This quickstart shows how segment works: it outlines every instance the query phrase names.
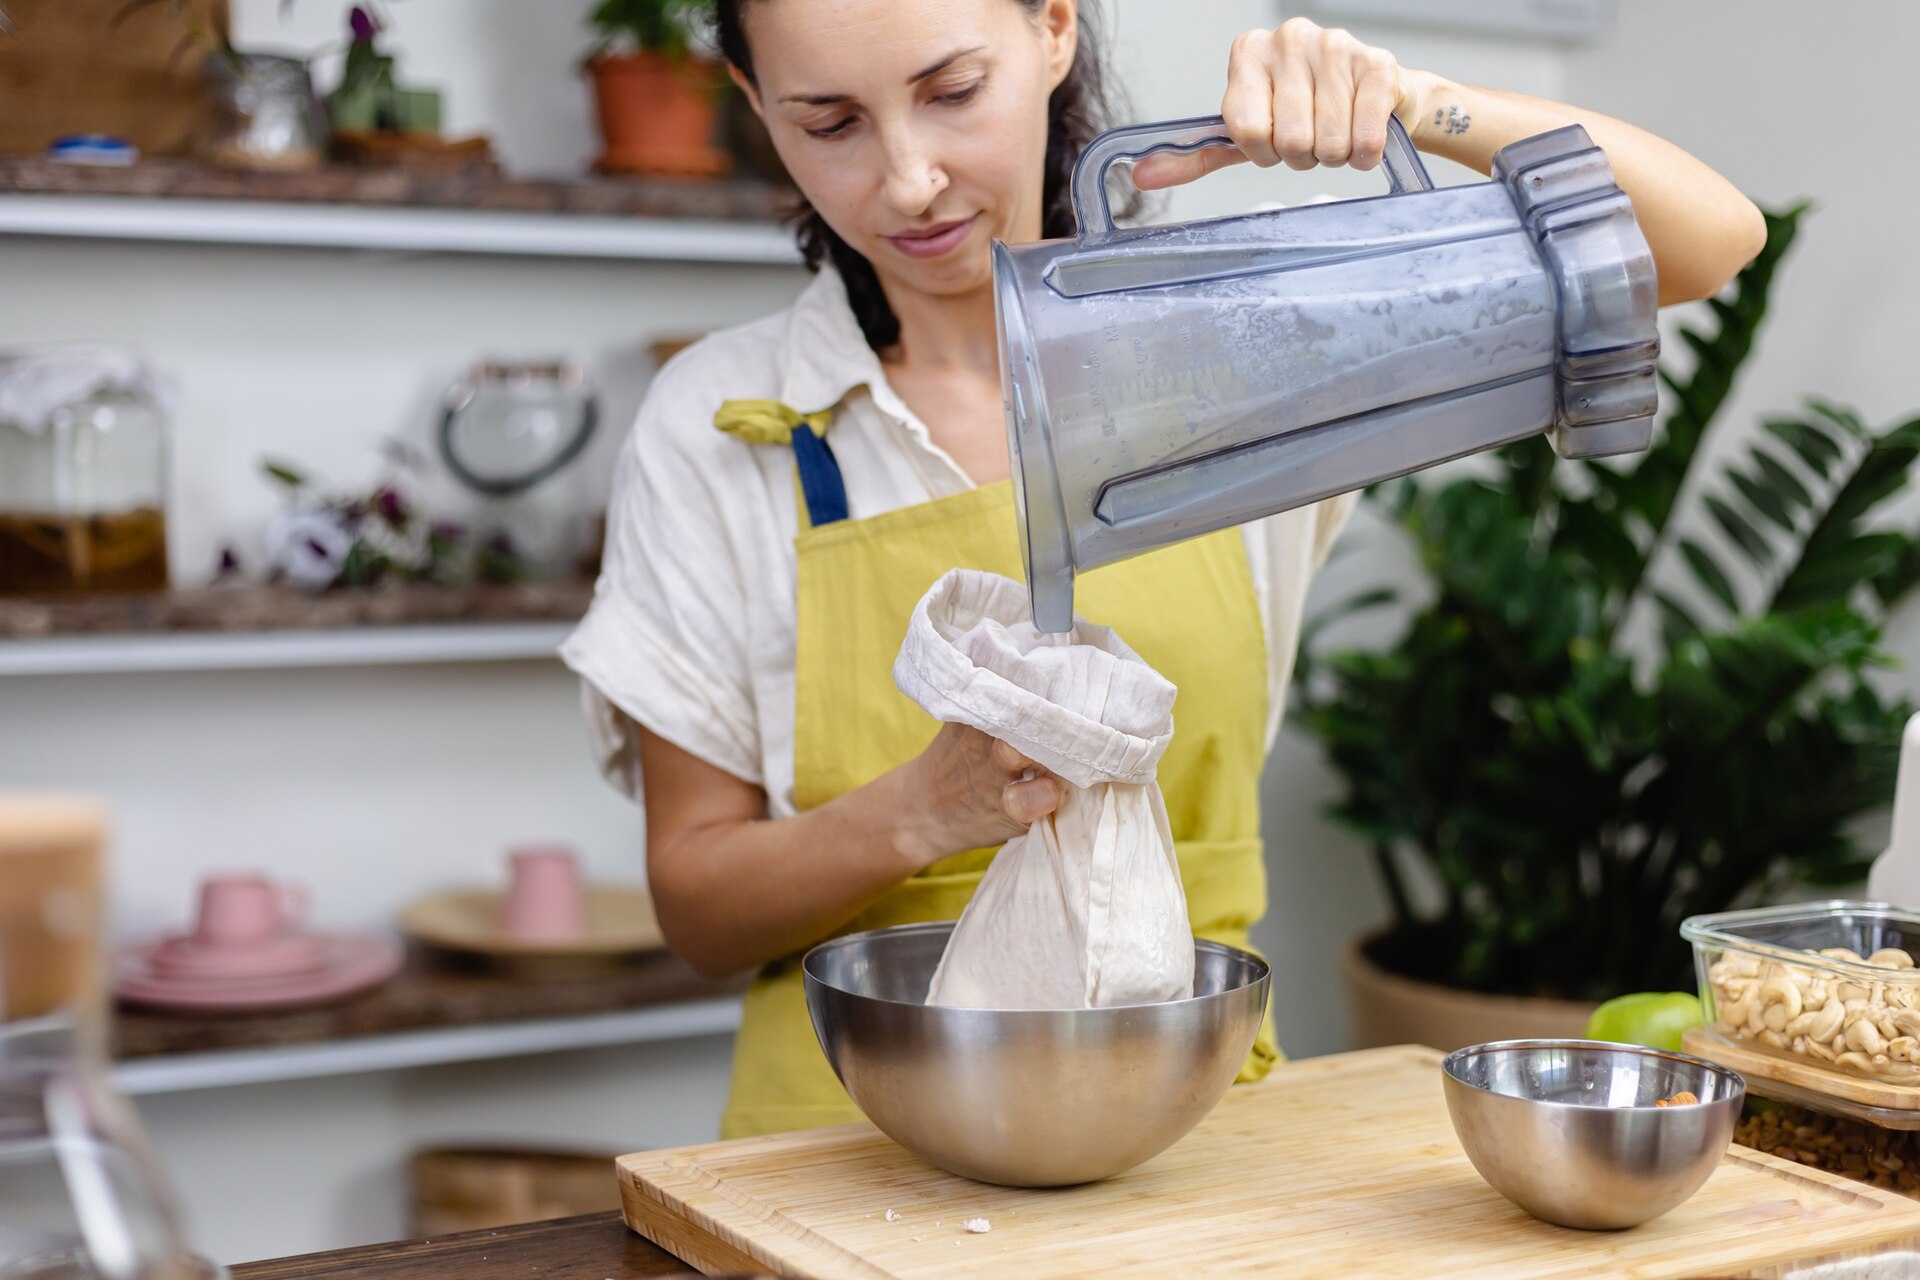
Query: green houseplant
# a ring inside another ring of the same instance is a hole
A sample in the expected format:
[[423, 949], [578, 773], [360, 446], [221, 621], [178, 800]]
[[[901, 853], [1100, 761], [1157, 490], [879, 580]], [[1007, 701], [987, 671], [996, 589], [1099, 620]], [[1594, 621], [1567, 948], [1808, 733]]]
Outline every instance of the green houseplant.
[[709, 177], [727, 169], [726, 155], [713, 145], [720, 90], [726, 81], [720, 63], [692, 51], [691, 36], [709, 9], [706, 0], [601, 0], [588, 18], [597, 38], [585, 65], [593, 81], [604, 148], [596, 167], [603, 171]]
[[[1361, 947], [1372, 967], [1460, 991], [1593, 1002], [1623, 992], [1693, 986], [1680, 920], [1792, 882], [1840, 885], [1860, 880], [1871, 857], [1853, 827], [1890, 799], [1901, 731], [1911, 706], [1875, 687], [1882, 622], [1920, 578], [1920, 543], [1873, 520], [1920, 456], [1920, 419], [1875, 432], [1843, 408], [1817, 400], [1775, 419], [1689, 486], [1766, 312], [1769, 287], [1803, 219], [1804, 206], [1770, 216], [1767, 247], [1711, 309], [1712, 325], [1680, 333], [1694, 360], [1685, 374], [1663, 368], [1665, 418], [1647, 454], [1611, 463], [1558, 464], [1542, 438], [1501, 450], [1491, 471], [1403, 479], [1374, 493], [1415, 546], [1432, 592], [1386, 650], [1322, 652], [1309, 634], [1296, 683], [1299, 722], [1319, 738], [1345, 789], [1331, 813], [1370, 844], [1391, 909], [1390, 924]], [[1370, 590], [1323, 614], [1314, 625], [1391, 598]], [[1439, 902], [1420, 910], [1416, 876]]]

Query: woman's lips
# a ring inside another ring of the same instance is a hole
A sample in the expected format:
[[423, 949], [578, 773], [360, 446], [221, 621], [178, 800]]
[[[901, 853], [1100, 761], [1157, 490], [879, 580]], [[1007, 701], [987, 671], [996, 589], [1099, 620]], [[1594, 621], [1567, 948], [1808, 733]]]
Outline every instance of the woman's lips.
[[887, 240], [903, 253], [911, 257], [925, 259], [939, 257], [951, 251], [966, 238], [978, 216], [978, 214], [961, 221], [941, 223], [915, 232], [886, 236]]

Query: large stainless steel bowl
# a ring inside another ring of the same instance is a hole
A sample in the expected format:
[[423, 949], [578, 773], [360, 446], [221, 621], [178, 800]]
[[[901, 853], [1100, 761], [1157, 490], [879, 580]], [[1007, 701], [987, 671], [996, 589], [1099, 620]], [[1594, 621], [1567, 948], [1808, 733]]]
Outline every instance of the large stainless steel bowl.
[[938, 1167], [978, 1181], [1024, 1187], [1071, 1185], [1113, 1176], [1150, 1159], [1186, 1134], [1226, 1093], [1251, 1047], [1269, 998], [1269, 968], [1249, 952], [1196, 941], [1195, 997], [1159, 1004], [1066, 1011], [1010, 1011], [932, 1007], [923, 1002], [954, 925], [939, 921], [848, 935], [813, 948], [804, 959], [805, 988], [812, 1021], [826, 1055], [856, 1104], [887, 1136]]
[[[1588, 1229], [1619, 1229], [1638, 1225], [1676, 1208], [1704, 1184], [1724, 1155], [1744, 1101], [1745, 1083], [1737, 1073], [1696, 1057], [1622, 1044], [1571, 1040], [1503, 1041], [1464, 1048], [1448, 1056], [1443, 1063], [1446, 1099], [1456, 1133], [1473, 1165], [1494, 1188], [1535, 1217], [1564, 1226]], [[1654, 1103], [1683, 1091], [1695, 1094], [1698, 1104], [1658, 1107]]]

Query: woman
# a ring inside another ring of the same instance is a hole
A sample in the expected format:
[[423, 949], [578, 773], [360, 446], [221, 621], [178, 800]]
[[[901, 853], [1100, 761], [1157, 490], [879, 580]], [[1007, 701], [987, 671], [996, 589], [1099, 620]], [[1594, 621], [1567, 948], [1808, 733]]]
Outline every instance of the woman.
[[[943, 571], [960, 564], [1019, 576], [990, 287], [989, 245], [1072, 233], [1067, 180], [1076, 153], [1104, 124], [1099, 60], [1074, 0], [718, 0], [720, 46], [811, 208], [801, 239], [819, 274], [790, 309], [699, 343], [660, 372], [616, 473], [605, 575], [564, 657], [582, 677], [604, 767], [646, 803], [650, 884], [668, 942], [709, 975], [760, 969], [746, 1002], [723, 1133], [737, 1136], [858, 1119], [815, 1043], [803, 1002], [796, 954], [836, 931], [958, 916], [994, 848], [1056, 806], [1056, 785], [1006, 745], [970, 728], [936, 725], [894, 689], [888, 672], [914, 602]], [[1111, 626], [1179, 688], [1178, 732], [1160, 770], [1196, 934], [1241, 945], [1266, 906], [1256, 787], [1291, 668], [1305, 587], [1352, 504], [1351, 495], [1159, 551], [1085, 576], [1076, 595], [1082, 616]], [[1663, 304], [1706, 297], [1721, 288], [1763, 243], [1761, 216], [1729, 183], [1677, 148], [1622, 123], [1557, 104], [1453, 83], [1339, 32], [1297, 19], [1233, 42], [1222, 110], [1237, 148], [1149, 159], [1134, 171], [1141, 187], [1169, 187], [1227, 163], [1376, 166], [1394, 113], [1421, 149], [1485, 171], [1502, 145], [1578, 120], [1606, 151], [1656, 256]], [[1261, 1075], [1279, 1054], [1265, 1031], [1242, 1077]]]

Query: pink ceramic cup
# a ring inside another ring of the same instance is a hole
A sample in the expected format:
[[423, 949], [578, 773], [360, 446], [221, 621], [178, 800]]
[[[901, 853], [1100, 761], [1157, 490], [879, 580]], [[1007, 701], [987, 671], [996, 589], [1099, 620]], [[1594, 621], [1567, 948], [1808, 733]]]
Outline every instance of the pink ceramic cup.
[[511, 875], [503, 906], [502, 927], [510, 938], [532, 941], [561, 941], [579, 939], [587, 930], [586, 896], [578, 860], [569, 848], [549, 846], [522, 846], [510, 851]]
[[308, 912], [308, 898], [303, 888], [278, 884], [264, 876], [247, 874], [209, 876], [202, 883], [194, 941], [211, 947], [262, 942], [296, 928]]

